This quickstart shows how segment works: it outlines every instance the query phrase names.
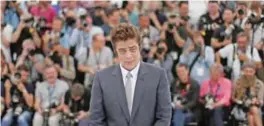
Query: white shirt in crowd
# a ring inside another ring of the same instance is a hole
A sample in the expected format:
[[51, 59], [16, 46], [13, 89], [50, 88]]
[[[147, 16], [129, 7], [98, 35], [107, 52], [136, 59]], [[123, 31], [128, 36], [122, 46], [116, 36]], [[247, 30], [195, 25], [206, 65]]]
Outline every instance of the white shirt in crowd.
[[[5, 37], [5, 39], [11, 43], [12, 35], [13, 31], [13, 27], [11, 25], [7, 24], [6, 25], [3, 29], [1, 35], [1, 37]], [[5, 46], [1, 40], [1, 49], [3, 52], [5, 57], [5, 61], [9, 63], [12, 61], [11, 59], [10, 44], [9, 46]]]
[[[132, 75], [131, 82], [132, 80], [132, 100], [134, 99], [134, 95], [136, 84], [138, 74], [140, 65], [140, 61], [139, 61], [136, 67], [131, 71], [130, 72]], [[121, 63], [120, 65], [123, 81], [125, 87], [126, 85], [127, 78], [126, 77], [129, 71], [128, 71], [124, 68], [121, 66]], [[133, 105], [133, 101], [132, 102]]]
[[[229, 67], [233, 69], [233, 73], [232, 78], [233, 80], [237, 80], [239, 78], [241, 71], [240, 73], [241, 68], [241, 64], [238, 57], [239, 51], [237, 47], [237, 44], [234, 44], [235, 46], [235, 57], [234, 55], [235, 60], [233, 62], [233, 55], [234, 49], [233, 44], [228, 44], [230, 45], [228, 45], [223, 48], [219, 50], [219, 53], [222, 58], [227, 58], [227, 62], [228, 66]], [[251, 46], [248, 46], [246, 52], [246, 54], [249, 60], [256, 62], [260, 62], [261, 60], [261, 59], [258, 52], [256, 48], [253, 48], [253, 52], [251, 56]]]

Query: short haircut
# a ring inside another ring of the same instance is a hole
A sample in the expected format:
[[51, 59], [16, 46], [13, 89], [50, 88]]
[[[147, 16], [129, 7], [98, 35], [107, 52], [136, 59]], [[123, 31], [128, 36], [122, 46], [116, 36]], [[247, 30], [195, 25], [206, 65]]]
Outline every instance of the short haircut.
[[189, 68], [187, 64], [183, 63], [179, 63], [176, 65], [176, 69], [180, 67], [182, 67], [186, 69], [187, 70], [189, 70]]
[[241, 37], [246, 37], [248, 41], [249, 39], [249, 35], [244, 32], [240, 32], [237, 36], [237, 39]]
[[178, 5], [180, 7], [184, 4], [188, 4], [188, 1], [180, 1]]
[[229, 10], [230, 11], [233, 13], [235, 12], [235, 10], [229, 7], [227, 7], [223, 10], [225, 11]]
[[61, 21], [61, 26], [64, 26], [64, 22], [63, 18], [59, 17], [55, 17], [53, 20], [53, 21], [57, 20]]
[[216, 63], [212, 64], [212, 65], [210, 69], [210, 70], [214, 69], [212, 70], [217, 71], [223, 73], [224, 71], [223, 65], [219, 63]]
[[112, 44], [115, 49], [116, 45], [116, 42], [121, 41], [125, 41], [129, 39], [134, 39], [134, 37], [137, 41], [139, 46], [141, 47], [141, 42], [140, 42], [141, 40], [140, 35], [138, 31], [135, 26], [132, 25], [127, 23], [122, 23], [118, 25], [111, 31], [110, 35], [111, 33]]
[[237, 1], [237, 5], [239, 5], [247, 7], [248, 5], [249, 4], [245, 1]]
[[259, 1], [252, 1], [251, 4], [250, 8], [251, 10], [255, 10], [259, 8], [262, 8], [261, 2]]
[[44, 67], [44, 70], [46, 70], [50, 68], [54, 68], [55, 70], [55, 67], [53, 63], [46, 63]]
[[108, 14], [107, 12], [107, 17], [112, 16], [114, 13], [119, 11], [119, 9], [114, 7], [114, 8], [109, 9]]
[[83, 95], [85, 91], [85, 89], [83, 85], [78, 83], [74, 83], [76, 84], [73, 84], [70, 90], [71, 90], [71, 96], [77, 97], [75, 96], [81, 96], [79, 97], [83, 96]]
[[243, 70], [246, 68], [251, 68], [255, 70], [256, 70], [257, 66], [256, 68], [256, 63], [252, 61], [247, 61], [249, 62], [245, 62], [242, 67], [242, 71]]
[[218, 4], [218, 1], [214, 0], [208, 2], [210, 5], [210, 3], [214, 3]]
[[18, 66], [17, 70], [20, 71], [24, 71], [29, 72], [29, 69], [25, 64], [21, 64], [23, 65]]

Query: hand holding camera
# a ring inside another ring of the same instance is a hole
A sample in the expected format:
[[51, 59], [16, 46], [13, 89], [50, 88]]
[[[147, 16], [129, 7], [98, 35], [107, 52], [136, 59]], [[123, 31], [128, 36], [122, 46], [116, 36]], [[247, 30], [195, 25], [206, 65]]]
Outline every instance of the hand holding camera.
[[244, 53], [239, 53], [238, 57], [240, 61], [244, 61], [244, 62], [248, 61], [248, 58], [246, 54]]
[[77, 119], [80, 120], [85, 117], [87, 116], [87, 112], [81, 111], [78, 113], [78, 115]]

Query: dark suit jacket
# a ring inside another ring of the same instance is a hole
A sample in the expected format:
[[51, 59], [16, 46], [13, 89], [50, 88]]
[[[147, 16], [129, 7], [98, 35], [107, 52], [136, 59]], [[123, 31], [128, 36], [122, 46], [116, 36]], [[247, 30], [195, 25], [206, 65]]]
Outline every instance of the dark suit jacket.
[[130, 117], [126, 100], [124, 84], [123, 83], [121, 70], [119, 64], [110, 67], [98, 72], [96, 75], [93, 83], [91, 100], [90, 107], [90, 122], [89, 126], [169, 126], [171, 118], [171, 103], [169, 86], [165, 70], [146, 63], [141, 62], [137, 79], [136, 84], [133, 103], [132, 112]]

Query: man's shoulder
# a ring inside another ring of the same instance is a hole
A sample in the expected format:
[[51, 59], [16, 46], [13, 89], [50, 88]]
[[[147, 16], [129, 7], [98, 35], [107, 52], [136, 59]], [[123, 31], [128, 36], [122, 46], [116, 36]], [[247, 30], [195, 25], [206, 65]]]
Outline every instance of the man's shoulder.
[[153, 64], [143, 62], [141, 63], [142, 67], [140, 68], [145, 67], [146, 69], [147, 71], [148, 69], [148, 73], [153, 73], [165, 71], [164, 69]]

